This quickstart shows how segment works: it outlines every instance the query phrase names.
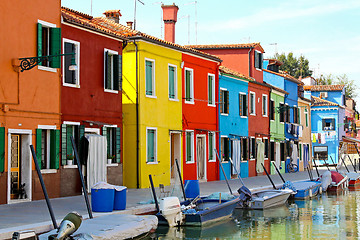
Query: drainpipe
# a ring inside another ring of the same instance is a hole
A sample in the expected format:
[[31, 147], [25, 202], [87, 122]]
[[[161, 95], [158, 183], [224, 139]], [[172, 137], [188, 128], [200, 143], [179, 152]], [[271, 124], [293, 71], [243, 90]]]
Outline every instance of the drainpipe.
[[252, 46], [249, 50], [248, 54], [249, 58], [249, 77], [253, 77], [251, 75], [251, 54], [250, 54], [253, 48]]
[[136, 40], [134, 39], [135, 50], [136, 58], [136, 185], [138, 189], [140, 186], [139, 181], [140, 183], [139, 176], [139, 99], [138, 95], [139, 91], [138, 72], [138, 45], [136, 44]]

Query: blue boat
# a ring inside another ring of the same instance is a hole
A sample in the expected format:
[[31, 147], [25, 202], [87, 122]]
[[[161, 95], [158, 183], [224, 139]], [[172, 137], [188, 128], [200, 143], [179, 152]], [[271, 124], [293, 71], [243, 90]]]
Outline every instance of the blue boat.
[[292, 185], [295, 189], [297, 193], [291, 196], [295, 199], [308, 199], [313, 197], [317, 195], [321, 190], [321, 182], [319, 181], [314, 181], [309, 180], [305, 181], [293, 182]]
[[229, 200], [223, 200], [204, 197], [199, 198], [191, 200], [184, 201], [180, 203], [179, 202], [177, 197], [168, 197], [160, 200], [160, 211], [156, 215], [159, 221], [159, 225], [180, 226], [200, 226], [228, 218], [230, 218], [235, 206], [239, 203], [240, 199], [239, 197], [235, 197]]

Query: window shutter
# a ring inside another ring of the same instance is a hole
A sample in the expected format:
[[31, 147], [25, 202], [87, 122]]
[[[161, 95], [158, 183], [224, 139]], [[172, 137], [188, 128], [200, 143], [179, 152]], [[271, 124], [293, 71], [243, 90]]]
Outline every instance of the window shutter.
[[118, 77], [118, 89], [116, 90], [122, 90], [122, 55], [118, 55], [118, 74], [119, 72]]
[[208, 75], [208, 102], [209, 104], [213, 104], [212, 99], [213, 99], [212, 92], [213, 91], [212, 88], [212, 76]]
[[60, 158], [59, 160], [60, 134], [60, 130], [50, 130], [50, 168], [53, 169], [59, 169], [59, 164]]
[[41, 152], [42, 148], [42, 129], [36, 129], [36, 155], [38, 162], [39, 167], [41, 170], [42, 151]]
[[243, 111], [242, 100], [242, 94], [239, 94], [239, 115], [242, 116], [244, 115], [242, 109]]
[[152, 62], [148, 61], [146, 61], [146, 93], [147, 95], [151, 95], [153, 94], [152, 77]]
[[67, 136], [67, 126], [66, 124], [62, 124], [61, 127], [61, 157], [62, 165], [66, 165], [67, 155], [67, 146], [66, 142]]
[[113, 55], [113, 79], [110, 80], [113, 82], [113, 90], [119, 90], [119, 62], [120, 58], [119, 60], [119, 55]]
[[223, 113], [224, 111], [224, 96], [223, 95], [224, 91], [222, 90], [220, 90], [220, 113]]
[[[38, 23], [37, 26], [37, 56], [40, 57], [42, 56], [42, 24]], [[39, 65], [42, 65], [42, 61], [41, 62], [40, 60]]]
[[326, 123], [325, 119], [322, 119], [322, 130], [324, 130], [326, 125]]
[[0, 127], [0, 172], [4, 172], [5, 168], [5, 127]]
[[227, 91], [226, 94], [226, 113], [229, 113], [229, 91]]
[[73, 152], [71, 140], [71, 136], [73, 136], [73, 126], [71, 125], [67, 125], [66, 128], [66, 154], [73, 155]]
[[148, 138], [147, 142], [148, 146], [147, 147], [148, 157], [147, 161], [150, 162], [154, 162], [154, 130], [148, 130]]
[[255, 68], [259, 68], [259, 55], [257, 51], [254, 51], [254, 62]]
[[175, 75], [174, 67], [169, 66], [168, 72], [169, 76], [169, 98], [173, 98], [175, 97], [174, 84], [175, 86], [174, 79], [174, 73]]
[[191, 157], [191, 134], [192, 133], [188, 132], [186, 134], [186, 161], [190, 161], [192, 160]]
[[[61, 28], [50, 28], [50, 45], [51, 43], [50, 50], [50, 55], [60, 55], [61, 53]], [[61, 58], [60, 56], [56, 56], [58, 57], [53, 57], [51, 63], [50, 61], [50, 66], [53, 68], [60, 68], [60, 64]]]
[[248, 114], [248, 99], [246, 94], [244, 94], [243, 96], [244, 100], [243, 98], [244, 106], [244, 116], [247, 116]]
[[209, 140], [208, 138], [209, 144], [209, 151], [208, 156], [209, 154], [209, 160], [212, 160], [213, 158], [213, 133], [209, 132], [209, 136], [208, 134]]
[[259, 68], [262, 69], [263, 57], [263, 53], [259, 53]]
[[105, 89], [110, 89], [111, 85], [111, 58], [107, 50], [105, 53]]
[[188, 102], [189, 101], [191, 100], [190, 95], [190, 84], [191, 72], [187, 70], [185, 72], [186, 77], [185, 75], [186, 80], [185, 78], [186, 82], [185, 83], [186, 90], [185, 88], [185, 98]]
[[121, 128], [117, 127], [116, 130], [116, 137], [115, 141], [116, 140], [115, 145], [116, 155], [115, 153], [116, 157], [116, 162], [119, 163], [121, 162]]

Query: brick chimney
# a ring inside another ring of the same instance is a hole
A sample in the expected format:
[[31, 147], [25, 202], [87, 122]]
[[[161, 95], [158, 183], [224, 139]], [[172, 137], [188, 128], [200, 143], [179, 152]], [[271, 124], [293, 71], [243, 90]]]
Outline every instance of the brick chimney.
[[122, 15], [121, 16], [120, 10], [108, 10], [103, 13], [106, 17], [108, 19], [113, 21], [117, 23], [119, 23], [119, 20]]
[[125, 22], [127, 23], [127, 27], [130, 27], [128, 28], [133, 29], [133, 22], [131, 21], [127, 21], [129, 22]]
[[164, 30], [164, 40], [170, 42], [175, 43], [175, 24], [177, 21], [177, 13], [179, 8], [173, 2], [173, 5], [161, 5], [163, 12]]

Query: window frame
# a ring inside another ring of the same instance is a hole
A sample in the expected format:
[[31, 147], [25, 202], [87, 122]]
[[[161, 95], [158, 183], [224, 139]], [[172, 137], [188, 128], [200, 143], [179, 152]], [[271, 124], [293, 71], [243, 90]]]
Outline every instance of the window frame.
[[250, 137], [249, 146], [249, 159], [251, 160], [255, 160], [256, 158], [256, 138], [252, 136]]
[[[229, 114], [229, 109], [230, 95], [229, 91], [225, 88], [220, 88], [220, 106], [220, 114], [224, 116], [228, 116]], [[226, 100], [225, 98], [225, 94], [223, 93], [226, 93]], [[227, 111], [224, 110], [226, 109]]]
[[[213, 149], [216, 148], [216, 133], [212, 131], [209, 131], [208, 134], [208, 149], [209, 147], [208, 156], [208, 162], [216, 162], [216, 158], [215, 153]], [[212, 144], [214, 146], [210, 146], [210, 140], [212, 137]], [[210, 154], [212, 151], [212, 157], [214, 158], [210, 159], [211, 154], [210, 156]], [[212, 136], [211, 138], [210, 134], [212, 134]]]
[[309, 115], [307, 107], [307, 105], [304, 110], [305, 118], [305, 126], [308, 127], [309, 127], [309, 118], [308, 120]]
[[275, 108], [275, 103], [274, 99], [270, 98], [269, 105], [269, 115], [270, 121], [274, 122], [276, 118], [275, 116], [276, 106]]
[[[169, 90], [168, 95], [168, 97], [170, 101], [178, 101], [178, 94], [177, 77], [177, 66], [173, 64], [170, 64], [169, 62], [168, 67], [168, 92]], [[174, 69], [174, 96], [172, 99], [170, 96], [170, 67], [173, 67]]]
[[[280, 113], [279, 114], [279, 120], [280, 124], [285, 124], [286, 120], [286, 111], [282, 110], [283, 108], [284, 110], [285, 104], [284, 102], [279, 102]], [[282, 120], [284, 121], [281, 121]]]
[[[259, 71], [262, 71], [263, 65], [263, 53], [260, 51], [255, 49], [254, 56], [254, 68]], [[257, 64], [255, 63], [258, 62]], [[256, 61], [257, 60], [259, 61]]]
[[[185, 163], [188, 164], [195, 163], [194, 152], [194, 130], [185, 130]], [[190, 141], [191, 139], [190, 145], [191, 155], [191, 159], [190, 161], [186, 160], [189, 158], [187, 158], [188, 154], [187, 143], [187, 134], [190, 133]]]
[[[268, 110], [269, 106], [268, 105], [268, 95], [264, 94], [262, 94], [262, 116], [264, 117], [268, 117], [268, 113], [269, 115]], [[264, 96], [266, 100], [264, 105], [264, 102]], [[265, 110], [264, 108], [265, 106]]]
[[[157, 128], [155, 127], [146, 127], [146, 164], [158, 164], [157, 153]], [[149, 135], [148, 137], [148, 132], [149, 130], [153, 130], [154, 132], [154, 160], [153, 162], [149, 162], [148, 159], [148, 142], [149, 138], [148, 140]]]
[[[325, 131], [335, 131], [336, 129], [336, 122], [335, 118], [322, 118], [322, 130]], [[332, 122], [333, 124], [333, 128], [327, 129], [325, 129], [326, 125], [325, 127], [324, 122], [325, 124], [327, 123], [326, 120], [331, 120], [330, 124], [330, 126]]]
[[[116, 51], [110, 49], [104, 48], [104, 80], [103, 82], [104, 92], [113, 93], [118, 93], [119, 91], [120, 90], [109, 89], [105, 88], [106, 84], [106, 67], [107, 69], [106, 62], [106, 52], [110, 53], [112, 55], [118, 55], [120, 54]], [[114, 70], [114, 66], [112, 64], [112, 68], [111, 71], [113, 75]], [[112, 82], [113, 86], [114, 84], [114, 79]], [[114, 87], [115, 86], [111, 87], [114, 88]], [[112, 78], [113, 80], [113, 77]], [[119, 87], [120, 89], [120, 86]]]
[[[249, 93], [249, 102], [250, 104], [248, 105], [252, 107], [249, 107], [249, 115], [256, 116], [256, 93], [251, 91]], [[251, 97], [253, 94], [253, 102], [251, 101]], [[252, 111], [253, 109], [253, 113]]]
[[[186, 104], [194, 104], [194, 70], [190, 68], [185, 67], [184, 70], [184, 99]], [[187, 84], [186, 83], [186, 73], [188, 70], [191, 74], [190, 75], [190, 93], [190, 97], [189, 95], [190, 100], [187, 100], [186, 95]]]
[[[207, 83], [208, 87], [208, 106], [214, 107], [216, 106], [215, 101], [215, 83], [216, 79], [215, 78], [215, 74], [210, 73], [209, 72], [207, 76], [208, 78], [208, 82], [207, 80], [208, 84]], [[211, 98], [212, 103], [209, 102], [210, 98], [209, 93], [209, 77], [212, 77], [213, 81], [212, 79], [212, 100]]]
[[[49, 28], [47, 29], [53, 28], [57, 28], [57, 25], [52, 23], [51, 23], [38, 19], [37, 23], [42, 25], [44, 27]], [[43, 66], [39, 64], [38, 67], [37, 65], [38, 70], [42, 70], [52, 72], [57, 72], [57, 68], [54, 68], [50, 66]], [[50, 31], [49, 29], [48, 44], [48, 50], [49, 54], [47, 55], [50, 55], [50, 34], [51, 36]]]
[[[239, 114], [241, 118], [247, 118], [248, 116], [248, 101], [247, 94], [244, 92], [239, 92]], [[244, 107], [244, 100], [246, 101], [245, 104], [245, 109], [243, 109]], [[241, 105], [240, 102], [240, 97], [241, 99]]]
[[270, 142], [268, 138], [267, 137], [263, 137], [262, 142], [263, 140], [264, 146], [264, 159], [269, 159], [269, 151], [270, 153], [269, 148]]
[[66, 75], [65, 68], [65, 56], [61, 57], [63, 58], [62, 64], [63, 70], [62, 68], [63, 80], [63, 86], [69, 87], [80, 88], [80, 42], [65, 38], [62, 38], [62, 44], [63, 54], [65, 54], [65, 43], [70, 43], [75, 45], [75, 61], [77, 68], [78, 69], [72, 71], [76, 71], [75, 78], [76, 78], [76, 82], [75, 84], [67, 83], [65, 81], [65, 73]]

